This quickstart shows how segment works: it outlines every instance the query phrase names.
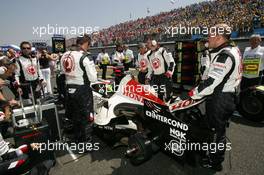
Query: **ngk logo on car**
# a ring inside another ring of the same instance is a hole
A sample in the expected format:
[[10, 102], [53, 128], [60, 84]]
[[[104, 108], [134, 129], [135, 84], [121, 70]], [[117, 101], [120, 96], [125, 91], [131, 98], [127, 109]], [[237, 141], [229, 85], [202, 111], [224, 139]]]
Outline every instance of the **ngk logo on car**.
[[170, 136], [175, 137], [173, 138], [177, 138], [181, 140], [186, 140], [186, 136], [185, 138], [186, 134], [187, 133], [185, 133], [173, 128], [170, 128]]

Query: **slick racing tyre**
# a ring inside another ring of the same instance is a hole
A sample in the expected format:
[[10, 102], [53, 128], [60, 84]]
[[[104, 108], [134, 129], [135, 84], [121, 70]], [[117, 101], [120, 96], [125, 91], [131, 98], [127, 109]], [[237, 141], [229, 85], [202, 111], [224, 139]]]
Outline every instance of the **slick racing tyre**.
[[240, 100], [238, 108], [240, 114], [247, 119], [251, 121], [258, 122], [264, 121], [264, 96], [263, 92], [250, 89], [240, 93]]

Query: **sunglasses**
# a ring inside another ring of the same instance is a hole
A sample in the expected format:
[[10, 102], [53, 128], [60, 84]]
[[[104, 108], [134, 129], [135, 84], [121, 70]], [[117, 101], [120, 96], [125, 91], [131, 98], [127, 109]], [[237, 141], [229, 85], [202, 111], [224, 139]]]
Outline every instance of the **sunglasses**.
[[29, 47], [24, 47], [21, 49], [26, 50], [31, 50], [31, 48]]

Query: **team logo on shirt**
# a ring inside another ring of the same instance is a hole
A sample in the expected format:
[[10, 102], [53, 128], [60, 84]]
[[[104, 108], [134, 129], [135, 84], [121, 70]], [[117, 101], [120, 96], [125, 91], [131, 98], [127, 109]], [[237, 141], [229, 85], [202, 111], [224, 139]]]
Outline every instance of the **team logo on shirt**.
[[36, 70], [34, 66], [33, 65], [29, 65], [26, 69], [28, 73], [28, 74], [33, 75], [36, 73]]
[[154, 58], [152, 61], [152, 65], [154, 69], [158, 69], [159, 68], [161, 64], [159, 59], [158, 58]]
[[63, 67], [66, 73], [69, 73], [73, 71], [75, 66], [74, 63], [74, 59], [72, 55], [71, 54], [67, 54], [66, 56], [65, 54], [65, 58], [64, 56], [62, 60], [63, 66]]
[[147, 65], [147, 61], [144, 59], [143, 58], [140, 62], [140, 66], [141, 68], [145, 68]]

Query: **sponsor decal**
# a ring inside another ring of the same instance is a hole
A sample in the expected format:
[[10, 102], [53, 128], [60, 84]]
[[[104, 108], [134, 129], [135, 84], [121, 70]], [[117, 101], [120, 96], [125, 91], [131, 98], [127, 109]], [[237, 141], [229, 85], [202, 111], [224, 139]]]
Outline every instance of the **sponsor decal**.
[[223, 74], [224, 70], [219, 68], [214, 68], [213, 70], [214, 72], [219, 74]]
[[185, 124], [170, 118], [168, 118], [159, 114], [155, 113], [154, 111], [150, 111], [146, 110], [145, 112], [146, 116], [150, 117], [154, 119], [158, 120], [163, 123], [167, 124], [171, 126], [176, 127], [182, 130], [187, 131], [188, 129], [188, 125]]
[[[186, 142], [186, 132], [181, 131], [175, 128], [170, 128], [169, 133], [170, 131], [170, 136], [174, 138], [168, 143], [167, 142], [163, 143], [165, 144], [164, 150], [167, 151], [168, 151], [177, 156], [182, 156], [184, 154], [185, 148], [184, 146]], [[187, 129], [188, 131], [188, 128]]]
[[123, 91], [123, 95], [124, 95], [128, 97], [141, 103], [143, 103], [143, 97], [140, 96], [134, 93], [129, 92], [127, 91]]
[[146, 89], [145, 88], [145, 87], [141, 85], [136, 81], [133, 79], [131, 79], [125, 86], [125, 87], [124, 91], [128, 91], [137, 95], [141, 97], [142, 98], [144, 98], [139, 101], [143, 103], [143, 99], [147, 99], [151, 101], [155, 101], [153, 102], [164, 105], [164, 102], [155, 95], [151, 93], [151, 92]]
[[213, 65], [214, 67], [218, 67], [224, 69], [226, 68], [225, 64], [215, 63]]
[[114, 130], [114, 127], [108, 126], [98, 126], [99, 129], [102, 129], [112, 131]]
[[183, 109], [190, 106], [194, 104], [196, 102], [192, 99], [187, 99], [189, 100], [184, 100], [177, 103], [172, 104], [169, 108], [170, 108], [171, 111], [180, 110], [178, 109]]
[[186, 133], [178, 130], [174, 128], [170, 128], [170, 136], [180, 140], [182, 140], [186, 141]]
[[[173, 116], [171, 115], [164, 109], [160, 106], [156, 104], [149, 101], [145, 101], [145, 104], [147, 108], [147, 110], [145, 110], [145, 116], [159, 121], [167, 125], [169, 125], [169, 127], [164, 127], [164, 131], [170, 133], [166, 134], [166, 135], [170, 136], [168, 137], [165, 136], [166, 142], [164, 142], [164, 150], [177, 156], [181, 156], [183, 155], [185, 150], [184, 146], [187, 140], [186, 136], [188, 129], [189, 129], [187, 124], [181, 122], [173, 118]], [[191, 104], [190, 100], [188, 103], [186, 102], [180, 105], [174, 107], [186, 106], [188, 104]]]

